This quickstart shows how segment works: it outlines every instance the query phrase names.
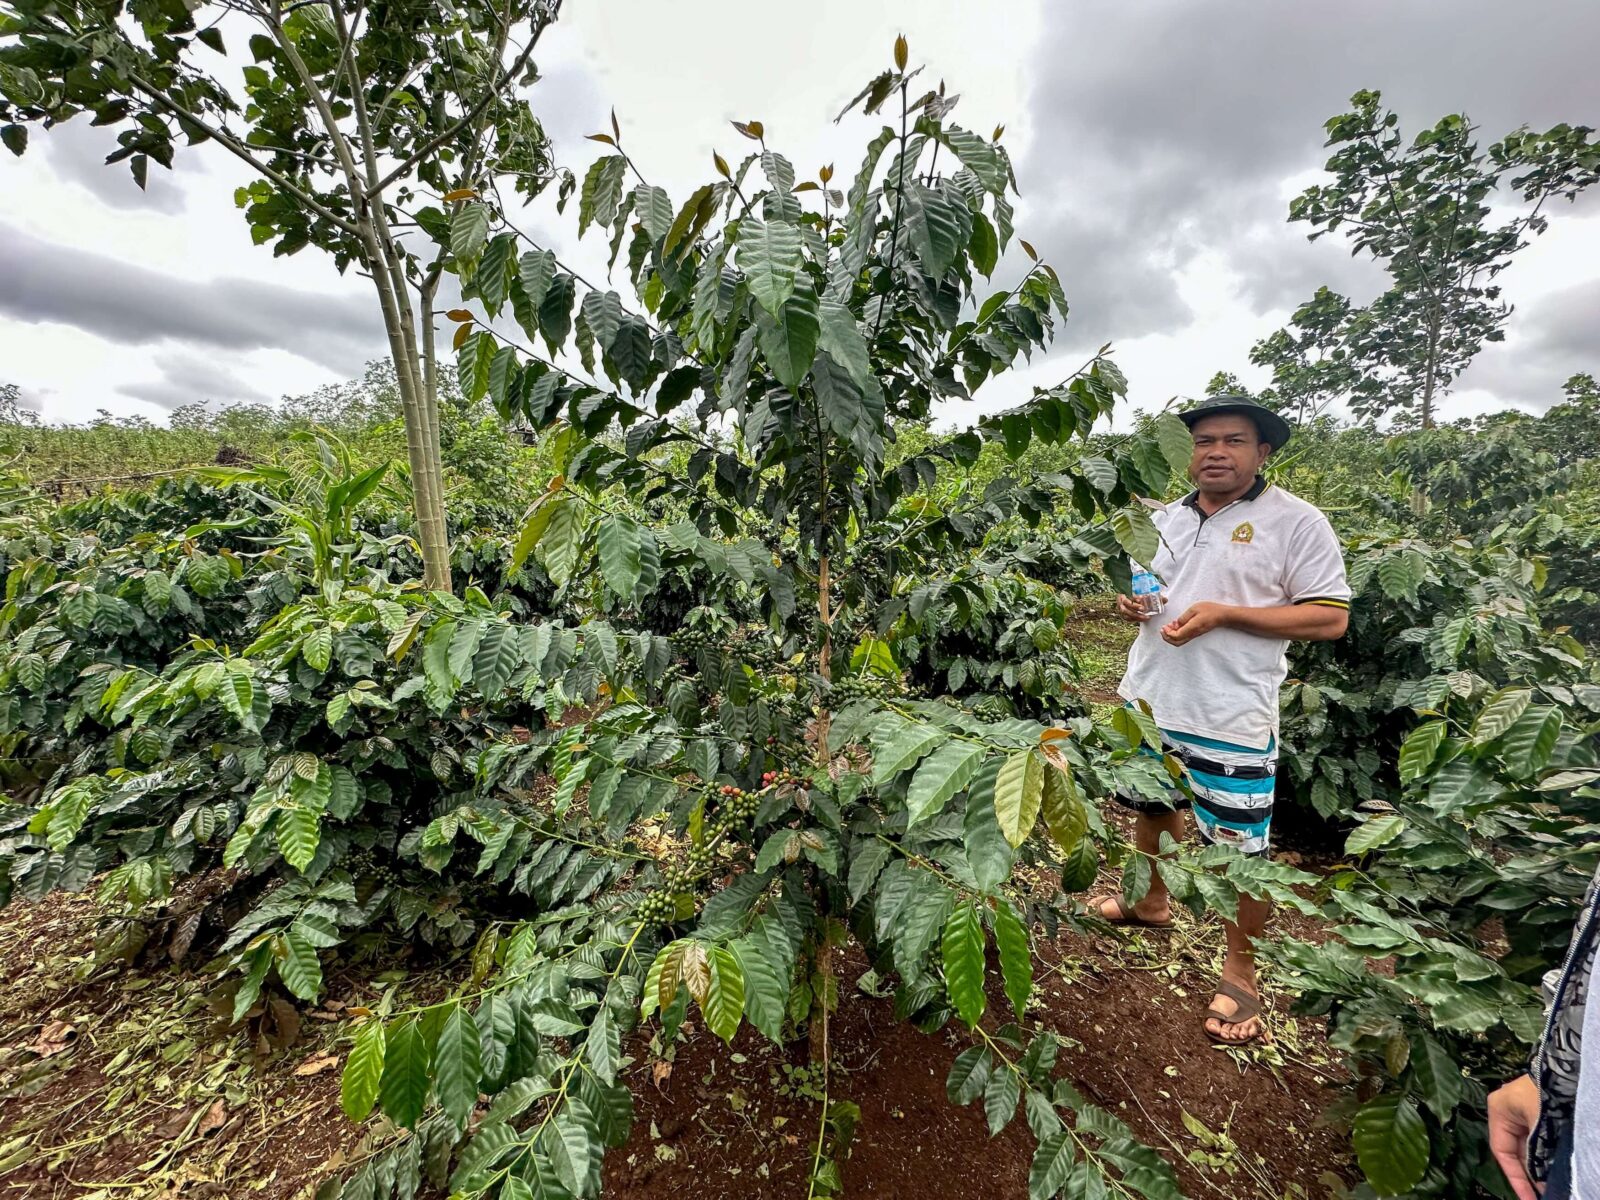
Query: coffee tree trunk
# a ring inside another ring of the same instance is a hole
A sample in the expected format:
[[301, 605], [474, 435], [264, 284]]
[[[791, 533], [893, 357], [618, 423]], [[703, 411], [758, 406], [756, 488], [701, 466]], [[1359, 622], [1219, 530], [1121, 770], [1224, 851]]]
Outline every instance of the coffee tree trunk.
[[[812, 1063], [826, 1066], [829, 1057], [828, 1042], [828, 1002], [833, 972], [829, 946], [825, 934], [819, 940], [817, 948], [816, 977], [821, 986], [818, 990], [820, 994], [814, 998], [815, 1014], [809, 1026], [809, 1056]], [[818, 668], [823, 679], [831, 682], [831, 658], [832, 654], [830, 558], [825, 551], [818, 559], [819, 613], [822, 629]], [[831, 770], [831, 758], [829, 750], [830, 701], [825, 695], [819, 704], [816, 726], [816, 749], [818, 764], [825, 773]], [[822, 925], [825, 931], [825, 913], [818, 913], [823, 918]]]

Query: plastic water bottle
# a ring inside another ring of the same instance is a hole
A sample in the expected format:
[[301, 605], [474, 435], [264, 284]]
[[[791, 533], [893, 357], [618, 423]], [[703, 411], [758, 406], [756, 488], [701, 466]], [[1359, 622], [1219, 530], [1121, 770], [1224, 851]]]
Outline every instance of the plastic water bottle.
[[1138, 607], [1147, 614], [1156, 615], [1164, 610], [1166, 602], [1161, 590], [1161, 583], [1153, 573], [1143, 568], [1133, 573], [1131, 582], [1133, 599]]

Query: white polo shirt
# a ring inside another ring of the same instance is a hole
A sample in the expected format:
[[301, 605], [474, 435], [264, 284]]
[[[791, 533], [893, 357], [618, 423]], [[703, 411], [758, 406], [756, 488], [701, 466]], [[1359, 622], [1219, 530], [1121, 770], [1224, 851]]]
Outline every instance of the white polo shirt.
[[1160, 628], [1202, 600], [1256, 608], [1313, 602], [1348, 609], [1350, 595], [1340, 543], [1323, 513], [1311, 504], [1259, 478], [1249, 492], [1209, 517], [1199, 509], [1195, 492], [1152, 513], [1163, 543], [1149, 568], [1161, 582], [1168, 602], [1164, 613], [1141, 624], [1118, 692], [1127, 701], [1148, 701], [1160, 728], [1264, 750], [1275, 743], [1279, 717], [1279, 690], [1287, 674], [1287, 639], [1265, 637], [1235, 629], [1219, 627], [1182, 646], [1171, 646], [1160, 637]]

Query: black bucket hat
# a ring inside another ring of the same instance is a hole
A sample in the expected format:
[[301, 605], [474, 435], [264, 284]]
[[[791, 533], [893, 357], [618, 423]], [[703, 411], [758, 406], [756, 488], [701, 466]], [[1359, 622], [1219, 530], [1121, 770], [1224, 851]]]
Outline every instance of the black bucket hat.
[[1273, 451], [1280, 450], [1290, 439], [1293, 429], [1279, 414], [1244, 396], [1224, 395], [1208, 398], [1176, 415], [1192, 430], [1197, 421], [1210, 416], [1235, 414], [1247, 417], [1254, 423], [1262, 439], [1270, 445]]

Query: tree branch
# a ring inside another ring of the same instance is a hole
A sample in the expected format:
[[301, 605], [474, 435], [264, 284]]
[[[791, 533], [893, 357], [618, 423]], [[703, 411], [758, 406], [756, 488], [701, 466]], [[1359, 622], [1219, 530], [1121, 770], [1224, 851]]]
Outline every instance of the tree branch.
[[289, 194], [298, 202], [352, 236], [360, 236], [360, 230], [354, 223], [332, 211], [283, 175], [259, 160], [231, 135], [219, 127], [212, 125], [174, 101], [158, 88], [130, 70], [128, 77], [131, 84], [175, 117], [194, 125], [223, 147]]
[[534, 22], [528, 42], [516, 58], [493, 85], [489, 87], [471, 109], [457, 121], [423, 145], [367, 190], [362, 199], [369, 202], [387, 186], [406, 175], [421, 161], [478, 118], [500, 91], [523, 69], [545, 28], [557, 18], [562, 0], [554, 0], [547, 19]]

